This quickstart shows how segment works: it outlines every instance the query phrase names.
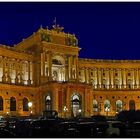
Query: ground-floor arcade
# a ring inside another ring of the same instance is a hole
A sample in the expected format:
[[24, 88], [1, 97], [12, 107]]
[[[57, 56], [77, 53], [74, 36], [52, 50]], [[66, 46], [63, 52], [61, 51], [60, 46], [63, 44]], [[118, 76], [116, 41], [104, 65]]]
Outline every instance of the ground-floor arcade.
[[[53, 82], [39, 87], [21, 86], [11, 85], [5, 84], [1, 84], [0, 89], [0, 115], [4, 115], [21, 116], [27, 116], [31, 115], [40, 116], [44, 110], [56, 110], [58, 113], [59, 117], [69, 117], [84, 116], [86, 117], [99, 114], [109, 116], [115, 116], [117, 112], [118, 113], [123, 110], [140, 110], [140, 91], [137, 90], [133, 91], [135, 90], [130, 91], [126, 90], [119, 91], [115, 90], [110, 91], [106, 90], [95, 90], [90, 86], [86, 84], [76, 83], [78, 84], [72, 83], [61, 83]], [[32, 106], [29, 106], [28, 102], [32, 102]]]

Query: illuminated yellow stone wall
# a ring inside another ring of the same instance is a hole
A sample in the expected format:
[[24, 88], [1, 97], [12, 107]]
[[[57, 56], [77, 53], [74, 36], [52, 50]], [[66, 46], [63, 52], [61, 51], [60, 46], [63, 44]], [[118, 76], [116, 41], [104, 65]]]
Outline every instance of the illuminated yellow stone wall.
[[[78, 41], [74, 34], [67, 34], [63, 32], [63, 28], [55, 25], [52, 29], [44, 29], [41, 27], [37, 32], [32, 34], [29, 38], [23, 40], [18, 44], [10, 47], [3, 45], [0, 46], [0, 96], [3, 101], [3, 108], [0, 112], [0, 115], [7, 115], [5, 114], [20, 116], [29, 116], [32, 109], [32, 115], [41, 115], [43, 110], [49, 109], [53, 109], [58, 111], [60, 117], [68, 117], [81, 115], [84, 116], [90, 116], [98, 114], [113, 116], [121, 110], [140, 109], [140, 60], [107, 60], [85, 59], [78, 58], [80, 49], [78, 45]], [[33, 102], [33, 106], [27, 111], [23, 111], [23, 98], [27, 98], [29, 102]], [[16, 111], [10, 111], [10, 97], [14, 97], [16, 101]], [[104, 104], [105, 100], [110, 103], [109, 107]], [[119, 102], [119, 107], [115, 104]], [[0, 100], [0, 109], [2, 104]]]

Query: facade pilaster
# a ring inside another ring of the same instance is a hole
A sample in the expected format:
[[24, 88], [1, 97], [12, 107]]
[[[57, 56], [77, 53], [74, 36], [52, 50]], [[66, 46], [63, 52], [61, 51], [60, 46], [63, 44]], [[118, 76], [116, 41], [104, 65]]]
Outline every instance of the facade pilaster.
[[6, 82], [5, 69], [5, 57], [2, 57], [2, 60], [3, 64], [2, 62], [3, 67], [3, 71], [2, 82]]
[[16, 74], [15, 78], [15, 82], [17, 85], [19, 81], [18, 77], [18, 73], [19, 63], [17, 59], [15, 59], [15, 68]]
[[139, 87], [138, 87], [140, 90], [140, 69], [138, 67], [138, 77]]
[[89, 84], [91, 84], [91, 69], [88, 69], [88, 74], [89, 80]]
[[28, 85], [32, 84], [31, 83], [30, 74], [30, 61], [28, 61]]
[[49, 63], [48, 67], [49, 66], [48, 70], [49, 68], [49, 81], [53, 80], [52, 79], [52, 52], [48, 52], [48, 57], [50, 58], [46, 60], [48, 60], [48, 65]]
[[98, 67], [97, 69], [98, 79], [98, 88], [101, 88], [101, 71]]
[[23, 67], [23, 63], [24, 62], [20, 61], [20, 83], [23, 84], [23, 75], [22, 71]]
[[87, 83], [87, 70], [88, 69], [84, 68], [84, 73], [85, 79], [85, 83]]

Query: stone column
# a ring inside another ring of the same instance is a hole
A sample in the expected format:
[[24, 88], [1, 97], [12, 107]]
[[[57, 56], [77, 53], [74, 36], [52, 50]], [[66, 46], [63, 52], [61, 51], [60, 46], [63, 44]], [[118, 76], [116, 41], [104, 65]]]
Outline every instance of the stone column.
[[78, 68], [78, 56], [76, 56], [74, 57], [74, 61], [75, 73], [75, 78], [77, 82], [78, 80], [78, 73], [79, 75]]
[[43, 76], [43, 53], [41, 53], [41, 76]]
[[136, 88], [139, 88], [139, 78], [138, 69], [136, 69]]
[[99, 68], [97, 68], [97, 74], [98, 78], [97, 76], [98, 80], [97, 79], [98, 82], [98, 88], [101, 88], [101, 72]]
[[15, 66], [16, 70], [15, 68], [16, 74], [15, 78], [15, 82], [17, 85], [19, 80], [18, 77], [18, 71], [19, 63], [17, 59], [15, 59]]
[[121, 87], [123, 90], [124, 86], [124, 74], [123, 76], [124, 73], [122, 68], [121, 70], [121, 77], [122, 83]]
[[114, 88], [114, 69], [112, 67], [110, 70], [110, 75], [111, 79], [110, 77], [111, 83], [110, 81], [111, 85], [111, 88]]
[[99, 69], [95, 68], [95, 75], [96, 79], [95, 77], [96, 81], [96, 85], [95, 88], [98, 88], [99, 83], [98, 79], [99, 81], [98, 76], [98, 70]]
[[110, 73], [108, 74], [109, 80], [109, 89], [113, 88], [112, 87], [111, 82], [111, 71], [110, 67], [108, 71]]
[[136, 73], [135, 69], [132, 69], [133, 76], [132, 74], [133, 78], [132, 76], [133, 87], [135, 90], [136, 86]]
[[9, 61], [11, 60], [7, 59], [7, 65], [8, 63], [7, 68], [7, 81], [6, 82], [10, 84], [11, 83], [10, 70], [10, 62]]
[[20, 63], [20, 83], [23, 84], [23, 80], [22, 73], [23, 62], [21, 60]]
[[137, 88], [140, 88], [140, 69], [138, 67], [138, 75], [139, 83], [139, 87]]
[[125, 69], [121, 69], [122, 71], [122, 88], [126, 88], [126, 82], [125, 73]]
[[48, 52], [47, 56], [48, 56], [47, 60], [49, 73], [49, 81], [53, 80], [52, 79], [52, 53], [50, 52]]
[[72, 78], [72, 56], [69, 56], [68, 59], [68, 69], [69, 73], [68, 71], [69, 78], [67, 79], [71, 80]]
[[124, 87], [127, 88], [127, 69], [124, 69]]
[[89, 84], [91, 84], [91, 69], [88, 69], [88, 74], [89, 80]]
[[104, 88], [103, 85], [103, 75], [104, 69], [102, 68], [100, 68], [100, 80], [101, 88], [103, 89]]
[[66, 65], [65, 68], [65, 81], [69, 81], [69, 76], [68, 75], [69, 71], [68, 70], [68, 65]]
[[32, 83], [34, 86], [35, 82], [34, 75], [35, 77], [34, 70], [34, 65], [35, 65], [33, 61], [32, 64], [32, 79], [33, 83]]
[[30, 61], [28, 61], [28, 85], [32, 84], [31, 83], [30, 76]]
[[133, 77], [134, 85], [134, 89], [136, 89], [138, 84], [137, 81], [137, 69], [133, 69], [133, 75], [134, 73]]
[[84, 68], [84, 73], [85, 79], [85, 83], [87, 83], [87, 72], [86, 74], [87, 70], [88, 69]]
[[87, 83], [89, 83], [89, 72], [87, 67], [86, 71], [87, 77]]
[[125, 75], [126, 85], [127, 90], [128, 88], [128, 69], [125, 69]]
[[45, 52], [44, 52], [42, 53], [41, 54], [41, 67], [42, 71], [41, 69], [41, 74], [44, 78], [45, 74]]
[[5, 69], [5, 57], [2, 57], [3, 67], [3, 71], [2, 82], [6, 82]]

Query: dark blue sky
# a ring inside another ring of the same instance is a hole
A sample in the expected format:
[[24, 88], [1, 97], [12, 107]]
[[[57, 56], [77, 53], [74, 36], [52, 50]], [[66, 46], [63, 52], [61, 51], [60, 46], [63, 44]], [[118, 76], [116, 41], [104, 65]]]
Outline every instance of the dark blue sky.
[[82, 49], [80, 52], [80, 57], [98, 59], [140, 59], [140, 3], [116, 2], [111, 3], [107, 2], [103, 3], [101, 2], [97, 3], [93, 2], [77, 2], [79, 3], [73, 2], [61, 2], [55, 3], [57, 2], [48, 3], [50, 2], [40, 3], [33, 2], [29, 3], [21, 2], [4, 3], [0, 2], [0, 44], [3, 44], [12, 46], [20, 42], [23, 38], [27, 38], [29, 36], [38, 29], [41, 24], [45, 27], [47, 26], [51, 27], [53, 23], [54, 17], [57, 17], [57, 23], [64, 27], [64, 31], [68, 33], [75, 33], [79, 41], [79, 45]]

